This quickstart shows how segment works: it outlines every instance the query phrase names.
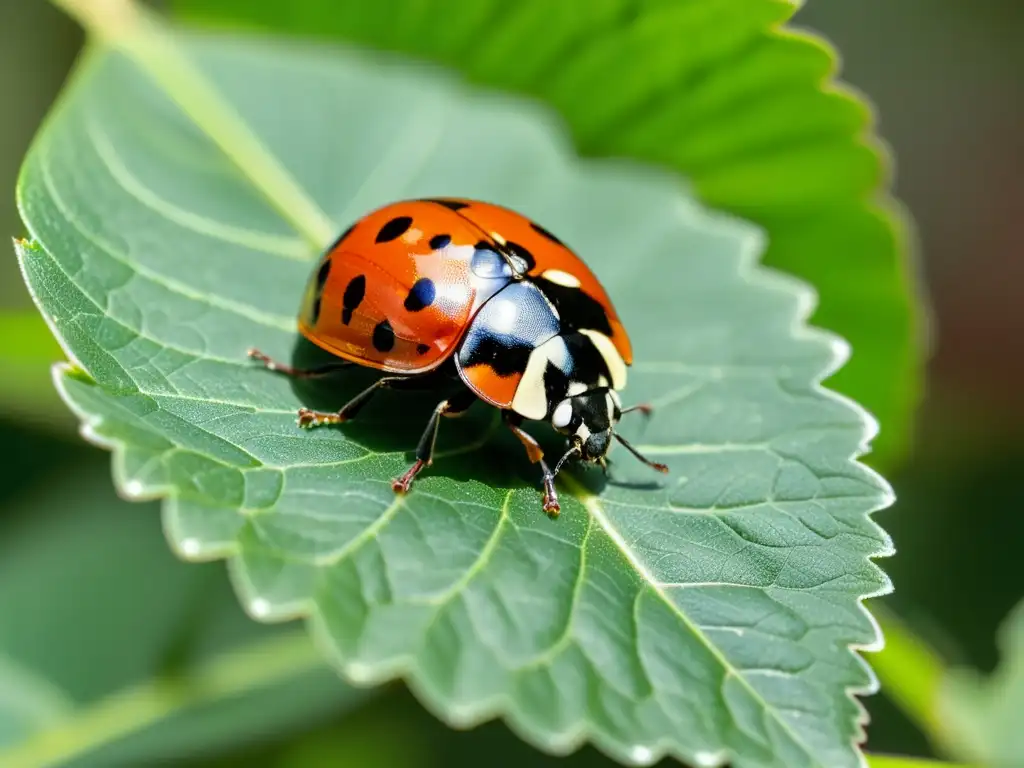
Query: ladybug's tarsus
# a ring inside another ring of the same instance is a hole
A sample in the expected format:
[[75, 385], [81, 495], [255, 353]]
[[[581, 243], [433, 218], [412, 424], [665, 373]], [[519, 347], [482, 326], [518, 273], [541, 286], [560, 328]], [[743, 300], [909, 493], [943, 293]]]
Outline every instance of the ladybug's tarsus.
[[419, 441], [416, 452], [416, 461], [402, 476], [393, 480], [392, 487], [396, 493], [404, 493], [408, 492], [414, 480], [421, 470], [432, 464], [441, 417], [455, 417], [460, 415], [468, 409], [476, 399], [475, 395], [466, 390], [450, 398], [443, 401], [436, 406]]
[[336, 412], [320, 412], [305, 408], [300, 408], [297, 413], [297, 425], [303, 428], [313, 428], [330, 424], [340, 424], [345, 420], [341, 414]]
[[560, 511], [560, 507], [554, 484], [554, 474], [543, 459], [543, 451], [536, 439], [520, 427], [514, 414], [506, 411], [505, 416], [506, 424], [510, 430], [520, 441], [523, 445], [531, 463], [539, 463], [542, 471], [542, 481], [544, 492], [542, 503], [543, 511], [553, 518], [557, 517]]
[[427, 465], [424, 461], [417, 459], [414, 463], [401, 477], [397, 478], [392, 481], [392, 489], [397, 494], [404, 494], [409, 491], [413, 481], [420, 471]]
[[354, 418], [358, 413], [372, 398], [375, 393], [381, 389], [393, 386], [408, 381], [408, 377], [398, 376], [386, 376], [379, 379], [350, 400], [336, 412], [322, 412], [304, 408], [299, 409], [297, 421], [300, 427], [311, 428], [344, 423]]

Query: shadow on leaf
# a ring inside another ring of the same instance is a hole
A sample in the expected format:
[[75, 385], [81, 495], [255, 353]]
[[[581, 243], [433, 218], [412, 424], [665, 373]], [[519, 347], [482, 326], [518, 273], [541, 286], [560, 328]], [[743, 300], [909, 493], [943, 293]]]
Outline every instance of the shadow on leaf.
[[[462, 416], [442, 420], [439, 432], [435, 460], [423, 475], [443, 476], [459, 481], [475, 480], [502, 489], [526, 488], [541, 489], [539, 468], [530, 463], [520, 443], [503, 426], [499, 410], [479, 400]], [[412, 378], [400, 388], [380, 389], [353, 420], [340, 425], [319, 426], [315, 429], [340, 430], [346, 438], [376, 453], [403, 452], [410, 463], [415, 460], [415, 450], [434, 408], [440, 401], [465, 388], [452, 367], [445, 366], [436, 376], [431, 375], [418, 382]], [[327, 376], [315, 378], [288, 378], [298, 400], [307, 408], [328, 412], [336, 411], [380, 377], [379, 371], [353, 364]], [[339, 362], [337, 358], [299, 335], [289, 364], [296, 369], [304, 370]], [[545, 423], [527, 422], [526, 429], [538, 439], [551, 464], [565, 451], [567, 440]], [[591, 493], [599, 494], [612, 480], [597, 468], [574, 463], [563, 469], [574, 477]], [[264, 371], [265, 375], [281, 376], [285, 374]]]

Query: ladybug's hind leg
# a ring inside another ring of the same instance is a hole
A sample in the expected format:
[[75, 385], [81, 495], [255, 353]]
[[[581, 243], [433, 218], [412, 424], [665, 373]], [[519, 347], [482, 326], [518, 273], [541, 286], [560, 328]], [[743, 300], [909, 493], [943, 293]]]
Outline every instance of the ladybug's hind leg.
[[250, 348], [247, 352], [248, 357], [259, 362], [268, 370], [293, 378], [305, 379], [326, 376], [351, 366], [352, 362], [339, 360], [309, 369], [298, 369], [276, 361], [255, 348]]
[[421, 470], [432, 463], [441, 416], [454, 417], [463, 414], [477, 399], [474, 393], [468, 390], [464, 390], [438, 404], [432, 414], [422, 435], [416, 451], [416, 460], [402, 476], [393, 480], [392, 484], [393, 490], [397, 493], [404, 493], [408, 492], [414, 480]]

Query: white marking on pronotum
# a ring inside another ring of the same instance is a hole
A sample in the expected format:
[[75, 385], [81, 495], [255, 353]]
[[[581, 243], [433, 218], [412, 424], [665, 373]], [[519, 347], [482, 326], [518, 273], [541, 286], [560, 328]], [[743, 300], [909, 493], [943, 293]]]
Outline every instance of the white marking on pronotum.
[[269, 616], [271, 612], [271, 605], [265, 598], [255, 598], [250, 603], [249, 608], [252, 615], [256, 617], [261, 618]]
[[549, 269], [542, 273], [541, 277], [556, 284], [571, 288], [579, 288], [581, 284], [579, 279], [575, 276], [567, 272], [556, 269]]
[[567, 427], [571, 420], [572, 414], [572, 404], [567, 400], [563, 400], [556, 408], [552, 416], [552, 425], [556, 428], [563, 428]]
[[587, 386], [585, 383], [577, 381], [573, 381], [568, 384], [567, 395], [571, 397], [581, 394], [587, 391]]
[[560, 362], [564, 364], [567, 354], [564, 340], [559, 336], [555, 336], [530, 353], [526, 368], [516, 390], [511, 406], [514, 411], [529, 419], [538, 420], [545, 418], [548, 408], [547, 397], [544, 382], [544, 374], [549, 360], [558, 367]]
[[144, 485], [138, 480], [134, 479], [127, 482], [124, 487], [125, 494], [131, 497], [141, 496], [144, 491]]
[[610, 339], [605, 335], [591, 329], [581, 329], [580, 332], [585, 335], [592, 341], [607, 365], [612, 379], [612, 387], [617, 390], [625, 389], [627, 374], [626, 364]]

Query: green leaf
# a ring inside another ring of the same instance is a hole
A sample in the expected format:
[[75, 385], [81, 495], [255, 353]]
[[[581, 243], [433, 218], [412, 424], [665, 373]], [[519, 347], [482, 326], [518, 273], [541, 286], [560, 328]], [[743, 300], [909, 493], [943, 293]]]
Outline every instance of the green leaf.
[[992, 768], [1012, 768], [1024, 764], [1024, 735], [1021, 728], [1021, 714], [1024, 710], [1024, 602], [1020, 602], [1004, 622], [998, 638], [1002, 659], [998, 668], [987, 678], [969, 669], [954, 669], [948, 672], [940, 691], [938, 709], [949, 744], [961, 754]]
[[882, 424], [869, 461], [876, 466], [892, 467], [905, 452], [920, 388], [923, 352], [917, 280], [909, 260], [908, 223], [888, 194], [887, 157], [871, 131], [873, 120], [865, 100], [832, 81], [838, 66], [835, 52], [817, 37], [781, 27], [800, 3], [784, 0], [515, 0], [379, 0], [373, 3], [294, 0], [286, 6], [272, 0], [176, 0], [171, 4], [187, 19], [221, 26], [240, 23], [267, 30], [341, 39], [374, 48], [411, 54], [451, 66], [477, 83], [527, 94], [550, 104], [567, 124], [577, 147], [588, 155], [635, 158], [677, 171], [688, 179], [697, 195], [710, 206], [740, 214], [764, 228], [769, 239], [764, 261], [812, 283], [822, 299], [812, 320], [848, 339], [856, 353], [829, 381], [829, 386], [863, 404]]
[[[570, 156], [552, 120], [528, 105], [464, 89], [438, 74], [331, 48], [214, 36], [181, 36], [178, 50], [154, 27], [122, 36], [93, 19], [127, 54], [93, 48], [25, 161], [18, 201], [35, 243], [18, 249], [31, 292], [76, 361], [60, 386], [92, 438], [114, 450], [117, 485], [128, 496], [166, 495], [164, 525], [178, 553], [191, 558], [229, 557], [235, 582], [250, 613], [266, 621], [306, 615], [322, 646], [349, 679], [372, 684], [403, 674], [425, 704], [449, 723], [465, 726], [501, 714], [528, 740], [547, 751], [567, 752], [587, 738], [621, 760], [644, 764], [667, 752], [701, 765], [856, 767], [862, 710], [849, 694], [874, 687], [869, 671], [852, 649], [879, 641], [860, 599], [888, 588], [870, 557], [889, 551], [889, 540], [867, 515], [892, 501], [886, 483], [856, 461], [873, 429], [865, 412], [818, 386], [845, 356], [844, 344], [803, 324], [814, 303], [810, 290], [754, 263], [764, 240], [752, 226], [710, 213], [684, 197], [674, 179], [623, 163], [582, 163]], [[338, 405], [364, 384], [358, 371], [324, 391], [307, 391], [244, 360], [250, 344], [286, 359], [295, 344], [294, 314], [315, 253], [304, 241], [325, 240], [368, 209], [396, 198], [465, 194], [521, 209], [572, 242], [605, 281], [632, 334], [637, 357], [626, 396], [658, 407], [650, 425], [630, 424], [625, 433], [673, 470], [665, 481], [625, 455], [615, 457], [611, 483], [578, 469], [564, 475], [562, 517], [554, 523], [542, 514], [535, 470], [487, 407], [443, 427], [438, 460], [407, 497], [395, 497], [389, 481], [403, 469], [436, 397], [387, 393], [344, 429], [297, 430], [293, 412], [302, 404]]]
[[967, 764], [902, 756], [873, 754], [868, 756], [867, 764], [871, 768], [980, 768], [980, 766], [971, 766]]
[[938, 694], [946, 669], [946, 662], [924, 639], [887, 607], [883, 601], [874, 600], [869, 607], [885, 636], [885, 647], [870, 657], [872, 667], [879, 679], [883, 690], [934, 744], [944, 744], [945, 731], [936, 713]]
[[72, 706], [66, 694], [44, 678], [3, 655], [0, 655], [0, 749], [19, 742], [63, 718]]
[[[0, 540], [0, 765], [10, 768], [64, 758], [60, 765], [95, 766], [139, 765], [253, 739], [253, 734], [272, 735], [356, 703], [363, 695], [340, 684], [320, 660], [308, 639], [293, 631], [256, 626], [239, 610], [221, 568], [214, 565], [185, 567], [168, 553], [155, 509], [136, 507], [116, 498], [99, 462], [80, 459], [81, 471], [63, 471], [45, 483], [46, 489], [7, 512]], [[173, 639], [184, 641], [176, 650]]]

